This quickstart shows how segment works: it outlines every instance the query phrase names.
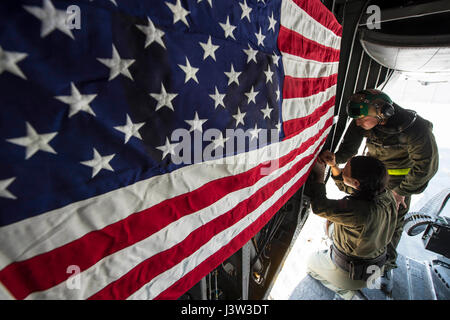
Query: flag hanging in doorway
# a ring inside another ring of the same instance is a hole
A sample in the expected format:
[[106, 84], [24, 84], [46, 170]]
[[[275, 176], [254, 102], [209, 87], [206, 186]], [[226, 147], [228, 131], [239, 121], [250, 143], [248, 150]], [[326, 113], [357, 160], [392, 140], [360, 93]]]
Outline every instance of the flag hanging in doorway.
[[167, 0], [149, 1], [127, 0], [28, 0], [0, 2], [0, 297], [18, 299], [176, 299], [251, 239], [302, 185], [331, 128], [334, 110], [340, 42], [342, 29], [330, 11], [318, 0]]

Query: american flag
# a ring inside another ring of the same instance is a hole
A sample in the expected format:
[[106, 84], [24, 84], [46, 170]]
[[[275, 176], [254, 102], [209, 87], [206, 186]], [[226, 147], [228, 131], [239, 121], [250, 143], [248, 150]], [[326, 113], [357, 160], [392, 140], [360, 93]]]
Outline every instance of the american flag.
[[[0, 298], [27, 299], [176, 299], [251, 239], [304, 183], [313, 162], [328, 134], [333, 121], [339, 52], [342, 28], [320, 0], [160, 0], [156, 1], [120, 0], [71, 1], [61, 0], [2, 0], [0, 7]], [[186, 143], [172, 135], [178, 128], [201, 139], [195, 148], [207, 156], [180, 163], [174, 160]], [[244, 149], [228, 151], [226, 130], [242, 129], [251, 133]], [[253, 147], [250, 142], [263, 138], [264, 129], [276, 131], [276, 139], [268, 138], [266, 143]], [[278, 153], [258, 153], [258, 162], [241, 161], [245, 157], [275, 146]]]

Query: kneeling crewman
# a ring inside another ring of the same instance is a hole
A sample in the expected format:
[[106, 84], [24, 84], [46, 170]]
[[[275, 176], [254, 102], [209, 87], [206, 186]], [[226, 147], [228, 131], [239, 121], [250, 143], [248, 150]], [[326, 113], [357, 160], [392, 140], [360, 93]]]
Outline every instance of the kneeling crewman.
[[323, 217], [334, 224], [332, 239], [334, 243], [329, 250], [315, 252], [308, 261], [308, 273], [345, 299], [351, 299], [357, 290], [367, 287], [367, 279], [378, 270], [378, 275], [382, 274], [386, 260], [386, 247], [390, 242], [395, 231], [397, 215], [396, 202], [392, 193], [386, 187], [388, 177], [386, 168], [382, 162], [376, 158], [365, 156], [355, 156], [348, 162], [343, 170], [337, 168], [334, 156], [324, 161], [332, 167], [332, 176], [340, 190], [351, 194], [340, 200], [331, 200], [327, 198], [324, 180], [325, 164], [317, 160], [311, 175], [312, 181], [308, 184], [313, 212], [319, 216]]

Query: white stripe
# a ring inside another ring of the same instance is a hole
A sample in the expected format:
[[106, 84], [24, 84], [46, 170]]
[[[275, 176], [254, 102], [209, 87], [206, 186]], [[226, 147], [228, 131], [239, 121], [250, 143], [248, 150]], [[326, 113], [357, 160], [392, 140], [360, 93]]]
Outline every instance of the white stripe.
[[325, 46], [340, 50], [341, 37], [337, 35], [314, 19], [294, 2], [290, 0], [283, 0], [281, 7], [281, 25], [300, 34], [305, 37]]
[[282, 57], [285, 75], [297, 78], [312, 78], [327, 77], [338, 73], [339, 62], [321, 62], [307, 59], [297, 56], [286, 53], [283, 53]]
[[[268, 176], [263, 177], [253, 186], [238, 190], [221, 199], [210, 206], [190, 215], [185, 216], [145, 239], [133, 245], [104, 258], [91, 267], [79, 274], [81, 284], [80, 289], [74, 290], [67, 289], [66, 281], [56, 286], [45, 291], [32, 293], [25, 299], [85, 299], [94, 294], [109, 284], [127, 273], [143, 261], [161, 252], [169, 249], [182, 241], [199, 227], [227, 212], [246, 199], [249, 198], [268, 183], [274, 180], [290, 169], [297, 162], [306, 156], [312, 153], [330, 129], [328, 128], [314, 144], [288, 164], [283, 167], [278, 169]], [[327, 115], [324, 115], [316, 126], [316, 130], [311, 132], [307, 135], [303, 135], [303, 142], [313, 136], [323, 127], [326, 120], [334, 114], [331, 110]]]
[[[309, 136], [311, 132], [317, 132], [317, 127], [310, 127], [295, 137], [250, 152], [233, 156], [237, 164], [229, 165], [218, 164], [224, 161], [215, 160], [188, 166], [167, 174], [150, 178], [96, 197], [74, 203], [64, 207], [0, 228], [0, 242], [2, 246], [0, 253], [0, 269], [15, 261], [25, 260], [34, 256], [54, 249], [75, 240], [92, 231], [100, 229], [125, 218], [131, 214], [151, 207], [165, 200], [168, 196], [173, 197], [190, 192], [213, 180], [247, 171], [256, 166], [256, 163], [245, 163], [244, 159], [250, 156], [258, 158], [260, 152], [279, 147], [279, 156], [283, 156], [298, 145], [303, 139], [303, 135]], [[259, 157], [262, 162], [278, 158], [277, 154], [273, 153]]]
[[[240, 220], [232, 226], [217, 234], [198, 250], [193, 254], [185, 259], [175, 266], [154, 278], [147, 284], [130, 296], [129, 299], [146, 300], [153, 299], [198, 266], [201, 263], [226, 245], [239, 234], [248, 227], [281, 198], [307, 171], [315, 159], [313, 159], [305, 166], [290, 180], [274, 193], [271, 197], [266, 200], [256, 209]], [[329, 127], [325, 132], [326, 135], [329, 131]]]
[[8, 291], [0, 281], [0, 300], [15, 300], [14, 296]]
[[333, 85], [325, 90], [314, 95], [306, 97], [287, 99], [283, 99], [282, 106], [282, 117], [283, 121], [291, 120], [299, 118], [305, 117], [311, 114], [319, 107], [324, 103], [332, 98], [336, 93], [336, 85]]

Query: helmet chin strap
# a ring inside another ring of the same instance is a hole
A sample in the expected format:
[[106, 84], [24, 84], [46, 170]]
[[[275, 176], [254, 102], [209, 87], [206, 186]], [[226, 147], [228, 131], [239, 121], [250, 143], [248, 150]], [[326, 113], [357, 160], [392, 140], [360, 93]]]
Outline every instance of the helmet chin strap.
[[374, 107], [375, 118], [376, 118], [378, 123], [376, 124], [381, 125], [382, 125], [382, 124], [385, 120], [384, 116], [381, 113], [380, 109], [377, 107], [376, 106], [372, 106], [373, 109]]
[[385, 120], [383, 116], [377, 115], [376, 118], [378, 121], [378, 125], [382, 125], [382, 124]]

